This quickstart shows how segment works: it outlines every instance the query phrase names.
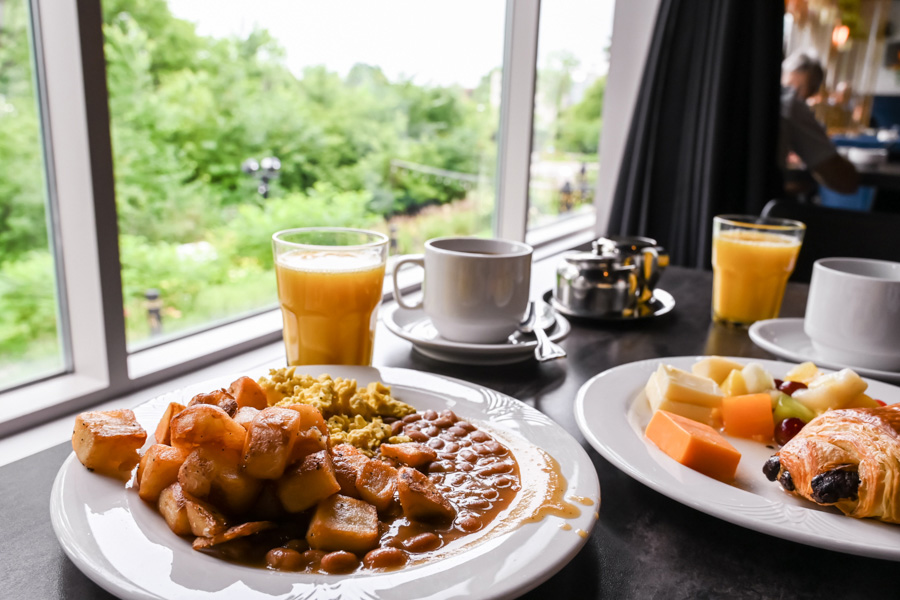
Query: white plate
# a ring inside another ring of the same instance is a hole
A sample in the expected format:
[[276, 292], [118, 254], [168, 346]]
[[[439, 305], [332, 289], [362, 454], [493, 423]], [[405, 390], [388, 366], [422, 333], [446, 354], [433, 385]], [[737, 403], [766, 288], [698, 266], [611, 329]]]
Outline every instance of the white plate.
[[[847, 517], [831, 507], [823, 507], [784, 492], [778, 483], [768, 481], [762, 473], [763, 462], [776, 451], [760, 443], [737, 438], [727, 438], [742, 454], [734, 484], [723, 483], [679, 464], [644, 438], [643, 432], [651, 417], [651, 411], [643, 391], [646, 381], [661, 362], [688, 370], [700, 357], [674, 357], [648, 360], [619, 366], [594, 377], [582, 387], [576, 399], [575, 414], [578, 425], [591, 445], [603, 456], [631, 477], [676, 501], [726, 521], [773, 536], [809, 545], [847, 553], [900, 561], [900, 526]], [[900, 388], [870, 380], [867, 394], [889, 403], [900, 402]], [[777, 378], [781, 378], [794, 365], [777, 361], [753, 360], [761, 364]], [[742, 363], [751, 362], [744, 358], [732, 358]]]
[[785, 359], [797, 362], [813, 361], [817, 366], [838, 370], [845, 368], [851, 368], [862, 376], [900, 384], [900, 372], [883, 371], [850, 365], [837, 363], [823, 359], [817, 355], [810, 339], [803, 329], [803, 318], [784, 318], [759, 321], [753, 324], [749, 330], [750, 338], [759, 346], [765, 350]]
[[[396, 335], [412, 343], [417, 351], [429, 357], [441, 361], [462, 364], [497, 365], [514, 363], [534, 358], [534, 350], [537, 344], [532, 335], [515, 343], [511, 341], [499, 344], [482, 344], [455, 342], [444, 339], [440, 336], [430, 320], [421, 309], [406, 309], [396, 304], [385, 312], [383, 319], [388, 329]], [[557, 312], [555, 325], [547, 331], [549, 337], [553, 342], [558, 342], [566, 337], [571, 329], [569, 322]]]
[[[592, 462], [577, 441], [542, 413], [508, 396], [463, 381], [405, 369], [360, 367], [312, 366], [297, 370], [356, 379], [361, 386], [377, 379], [391, 385], [396, 396], [423, 411], [448, 409], [488, 430], [513, 449], [519, 463], [523, 490], [543, 489], [551, 475], [539, 465], [544, 461], [540, 448], [557, 460], [568, 485], [565, 498], [589, 498], [594, 505], [579, 504], [580, 516], [568, 520], [553, 516], [519, 526], [509, 514], [532, 514], [540, 504], [539, 494], [519, 493], [513, 506], [495, 520], [498, 534], [441, 560], [384, 573], [362, 572], [347, 576], [288, 573], [235, 565], [193, 550], [189, 541], [172, 533], [156, 510], [120, 482], [87, 471], [72, 454], [63, 465], [55, 479], [50, 501], [51, 521], [63, 549], [81, 571], [106, 590], [125, 599], [166, 599], [209, 596], [247, 600], [280, 598], [507, 598], [519, 595], [548, 579], [577, 554], [595, 522], [600, 498], [599, 482]], [[153, 399], [134, 410], [143, 427], [151, 433], [169, 401], [185, 402], [196, 393], [227, 386], [233, 377], [209, 381]], [[572, 527], [564, 531], [561, 527], [565, 521]]]

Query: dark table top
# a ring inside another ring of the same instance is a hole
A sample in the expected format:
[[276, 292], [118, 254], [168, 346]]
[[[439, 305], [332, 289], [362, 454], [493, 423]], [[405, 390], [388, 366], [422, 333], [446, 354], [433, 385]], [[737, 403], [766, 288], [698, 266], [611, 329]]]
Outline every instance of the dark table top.
[[[897, 598], [900, 564], [809, 547], [741, 528], [689, 508], [638, 483], [606, 461], [588, 445], [576, 425], [572, 408], [579, 388], [591, 377], [611, 367], [638, 360], [670, 356], [711, 354], [774, 358], [751, 343], [746, 331], [719, 327], [710, 323], [711, 273], [672, 267], [664, 273], [660, 286], [676, 297], [676, 310], [659, 319], [623, 326], [577, 323], [564, 343], [569, 358], [539, 365], [532, 362], [486, 367], [447, 364], [421, 356], [406, 342], [380, 329], [374, 364], [416, 369], [464, 379], [511, 395], [546, 413], [582, 443], [596, 467], [601, 487], [599, 518], [584, 548], [563, 570], [524, 597], [529, 598], [863, 598]], [[22, 599], [111, 598], [80, 572], [64, 554], [53, 533], [47, 513], [52, 481], [71, 447], [63, 444], [0, 468], [0, 598]], [[800, 317], [805, 309], [807, 286], [789, 283], [781, 316]]]

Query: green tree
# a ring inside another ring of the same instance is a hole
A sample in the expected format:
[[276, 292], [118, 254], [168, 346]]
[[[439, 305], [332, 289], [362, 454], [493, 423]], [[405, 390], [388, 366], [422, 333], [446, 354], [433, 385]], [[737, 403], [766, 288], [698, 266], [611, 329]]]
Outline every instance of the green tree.
[[586, 91], [580, 102], [565, 110], [561, 117], [558, 138], [558, 147], [561, 151], [588, 154], [597, 154], [599, 145], [599, 139], [602, 127], [602, 112], [606, 82], [606, 75], [597, 79]]

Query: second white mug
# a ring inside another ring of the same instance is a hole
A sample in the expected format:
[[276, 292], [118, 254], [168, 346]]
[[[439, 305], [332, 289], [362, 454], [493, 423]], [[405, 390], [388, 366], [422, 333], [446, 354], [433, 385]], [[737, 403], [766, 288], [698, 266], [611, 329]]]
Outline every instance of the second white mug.
[[[409, 309], [422, 308], [442, 337], [450, 341], [470, 343], [501, 343], [516, 330], [529, 301], [532, 248], [526, 244], [508, 240], [465, 237], [444, 237], [426, 241], [424, 255], [413, 255], [401, 258], [394, 264], [393, 281], [395, 298], [402, 307]], [[423, 298], [413, 305], [405, 300], [399, 290], [397, 275], [403, 264], [415, 264], [424, 268]]]

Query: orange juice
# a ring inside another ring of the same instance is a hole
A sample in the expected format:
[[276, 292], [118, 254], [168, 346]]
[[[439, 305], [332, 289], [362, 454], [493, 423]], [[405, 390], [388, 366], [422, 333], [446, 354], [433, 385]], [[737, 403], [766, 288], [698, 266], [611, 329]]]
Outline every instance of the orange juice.
[[276, 262], [276, 275], [284, 325], [284, 335], [288, 364], [332, 364], [371, 365], [378, 306], [381, 300], [385, 266], [379, 255], [350, 255], [326, 250], [318, 251], [295, 250], [279, 256]]
[[716, 233], [713, 243], [712, 260], [714, 274], [713, 287], [713, 320], [739, 324], [749, 324], [759, 320], [774, 318], [778, 316], [787, 281], [794, 268], [801, 244], [800, 240], [790, 236], [760, 231], [744, 230], [730, 230]]

